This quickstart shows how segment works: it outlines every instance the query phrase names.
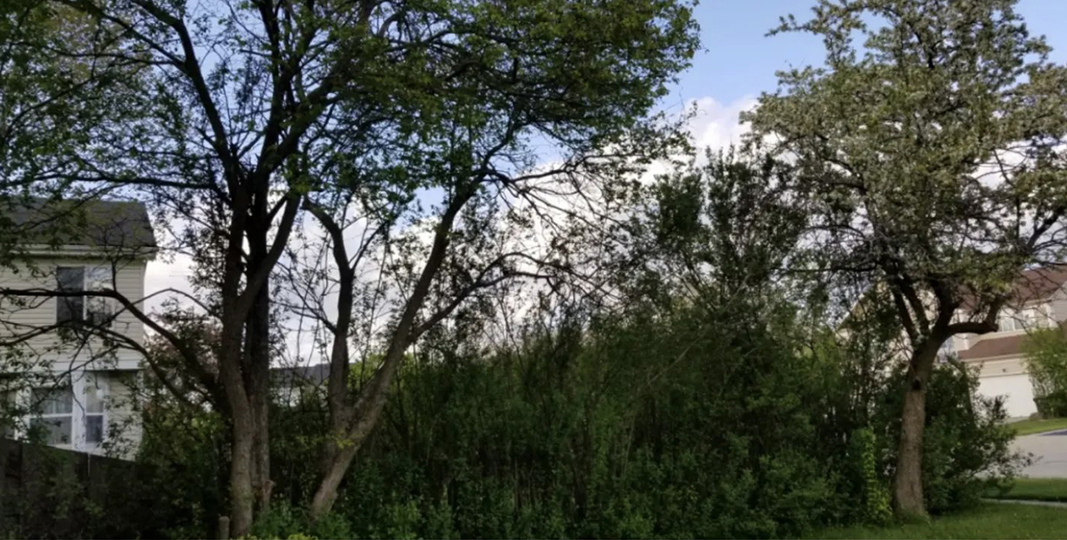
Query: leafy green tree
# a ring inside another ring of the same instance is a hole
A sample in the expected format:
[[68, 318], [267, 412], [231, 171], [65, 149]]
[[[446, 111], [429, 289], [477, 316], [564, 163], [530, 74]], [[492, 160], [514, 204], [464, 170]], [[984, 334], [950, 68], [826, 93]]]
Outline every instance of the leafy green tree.
[[[803, 208], [789, 201], [797, 179], [793, 167], [764, 155], [753, 155], [733, 149], [719, 152], [707, 151], [702, 157], [659, 178], [642, 196], [637, 217], [624, 225], [625, 237], [632, 240], [624, 251], [638, 266], [636, 285], [660, 282], [669, 297], [701, 303], [740, 299], [754, 309], [766, 302], [776, 300], [774, 293], [785, 290], [788, 276], [784, 272], [808, 217]], [[635, 277], [631, 269], [618, 272], [622, 277]], [[642, 294], [641, 290], [630, 288], [630, 294]]]
[[943, 1], [939, 0], [826, 0], [818, 3], [809, 21], [786, 18], [776, 32], [807, 32], [822, 38], [826, 49], [825, 65], [779, 72], [779, 91], [762, 95], [757, 109], [744, 117], [753, 124], [752, 144], [764, 145], [796, 165], [800, 179], [796, 199], [810, 206], [811, 222], [802, 244], [811, 249], [807, 268], [866, 281], [872, 298], [888, 297], [908, 343], [902, 422], [893, 493], [895, 508], [900, 514], [924, 514], [922, 463], [927, 385], [940, 347], [955, 334], [994, 332], [998, 310], [1009, 300], [1011, 286], [1023, 267], [1062, 259], [1067, 194], [1063, 142], [1067, 127], [1067, 70], [1048, 61], [1049, 46], [1040, 38], [1031, 37], [1010, 0]]
[[[393, 374], [421, 326], [448, 315], [473, 284], [452, 262], [482, 255], [478, 238], [489, 239], [503, 199], [527, 195], [519, 178], [545, 157], [540, 149], [548, 142], [578, 175], [591, 173], [605, 149], [615, 148], [627, 156], [627, 133], [638, 128], [669, 82], [693, 55], [697, 36], [687, 3], [670, 0], [380, 1], [318, 1], [262, 0], [231, 2], [53, 0], [48, 2], [16, 2], [4, 24], [24, 16], [46, 27], [70, 13], [89, 28], [41, 42], [32, 31], [3, 45], [20, 70], [2, 83], [30, 103], [72, 103], [94, 121], [60, 127], [76, 136], [39, 146], [34, 138], [5, 139], [4, 156], [28, 156], [22, 164], [2, 169], [4, 186], [27, 185], [49, 197], [83, 200], [104, 196], [134, 198], [153, 204], [167, 254], [182, 253], [193, 257], [195, 294], [181, 296], [218, 327], [216, 352], [207, 359], [173, 320], [145, 312], [139, 303], [112, 290], [72, 293], [50, 290], [4, 290], [6, 296], [96, 295], [114, 299], [167, 342], [231, 430], [230, 502], [234, 535], [243, 535], [270, 501], [269, 367], [276, 338], [274, 282], [279, 261], [290, 247], [304, 208], [318, 208], [343, 223], [348, 201], [403, 203], [409, 211], [382, 218], [396, 224], [399, 217], [429, 220], [434, 238], [422, 262], [413, 246], [407, 263], [427, 263], [420, 271], [400, 265], [403, 305], [380, 370], [361, 397], [333, 393], [335, 442], [323, 488], [314, 508], [327, 509], [354, 449], [374, 424]], [[80, 118], [57, 109], [53, 115], [31, 121], [22, 132], [39, 137], [51, 130], [50, 119]], [[422, 216], [417, 196], [444, 199], [434, 212]], [[421, 310], [431, 290], [441, 305], [430, 315]], [[337, 370], [341, 389], [347, 384], [347, 362], [342, 357]], [[348, 324], [343, 324], [338, 343], [345, 348]]]
[[1040, 329], [1029, 333], [1024, 344], [1027, 366], [1035, 391], [1035, 399], [1040, 413], [1052, 416], [1067, 415], [1067, 339], [1061, 326], [1050, 329]]
[[[305, 305], [317, 304], [322, 288], [337, 291], [334, 306], [311, 308], [329, 334], [331, 368], [328, 392], [330, 430], [324, 441], [322, 480], [311, 504], [312, 515], [321, 516], [330, 510], [339, 486], [365, 439], [376, 425], [406, 351], [425, 333], [471, 304], [486, 291], [518, 277], [544, 278], [568, 269], [566, 238], [552, 227], [580, 213], [582, 198], [625, 188], [627, 175], [678, 143], [677, 125], [649, 115], [652, 107], [679, 71], [687, 66], [697, 42], [688, 2], [660, 1], [521, 0], [504, 2], [445, 2], [395, 14], [398, 24], [452, 32], [448, 45], [426, 50], [433, 71], [447, 75], [413, 83], [405, 92], [422, 92], [434, 101], [425, 127], [404, 146], [386, 149], [373, 161], [359, 154], [364, 148], [337, 147], [343, 166], [334, 171], [338, 188], [311, 195], [309, 205], [322, 232], [314, 241], [330, 257], [309, 262], [321, 271], [295, 271], [293, 283]], [[372, 376], [355, 393], [350, 389], [351, 342], [376, 343], [383, 355]], [[383, 310], [387, 298], [397, 298], [382, 338], [368, 331], [363, 314]], [[544, 164], [547, 147], [559, 158]], [[545, 232], [541, 239], [531, 237], [534, 226]], [[374, 279], [362, 278], [369, 268]]]

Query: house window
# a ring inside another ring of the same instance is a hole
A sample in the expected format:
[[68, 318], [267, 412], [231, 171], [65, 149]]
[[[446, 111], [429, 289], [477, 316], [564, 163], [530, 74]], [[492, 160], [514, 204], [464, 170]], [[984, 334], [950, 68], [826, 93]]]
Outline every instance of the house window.
[[[57, 311], [57, 324], [76, 322], [85, 322], [94, 326], [107, 326], [113, 317], [114, 312], [111, 308], [111, 300], [103, 297], [70, 296], [58, 298]], [[113, 274], [110, 268], [104, 267], [57, 267], [57, 274], [58, 290], [66, 292], [99, 291], [111, 289]]]
[[15, 434], [15, 426], [17, 417], [16, 406], [16, 390], [12, 389], [0, 390], [0, 438], [13, 439]]
[[1046, 326], [1047, 319], [1042, 309], [1036, 307], [1034, 308], [1030, 308], [1023, 310], [1022, 315], [1025, 327], [1028, 329], [1042, 328]]
[[1011, 331], [1016, 330], [1016, 321], [1014, 317], [1007, 313], [1001, 312], [998, 317], [998, 331]]
[[[81, 296], [58, 297], [57, 308], [57, 324], [80, 322], [85, 321], [85, 297]], [[56, 272], [59, 292], [79, 292], [84, 290], [85, 276], [85, 267], [59, 267]]]
[[[103, 297], [88, 297], [86, 304], [86, 321], [95, 326], [104, 326], [109, 325], [115, 311], [111, 309], [111, 299]], [[85, 289], [91, 291], [101, 291], [111, 289], [113, 280], [111, 269], [106, 267], [95, 267], [86, 269]]]
[[84, 387], [85, 391], [84, 407], [85, 411], [84, 423], [85, 443], [90, 444], [99, 444], [103, 442], [105, 435], [105, 413], [106, 391], [104, 381], [99, 377], [92, 377], [87, 380]]
[[36, 388], [32, 390], [32, 399], [39, 412], [31, 421], [31, 429], [43, 433], [45, 443], [49, 445], [70, 445], [72, 440], [73, 414], [73, 391], [68, 384], [67, 386], [47, 388]]

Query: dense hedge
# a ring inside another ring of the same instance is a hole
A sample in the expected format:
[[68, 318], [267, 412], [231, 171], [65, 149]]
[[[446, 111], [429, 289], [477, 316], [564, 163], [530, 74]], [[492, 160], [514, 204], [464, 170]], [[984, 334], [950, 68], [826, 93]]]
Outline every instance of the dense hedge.
[[[315, 488], [317, 456], [326, 417], [321, 401], [311, 396], [295, 407], [278, 406], [272, 416], [274, 507], [257, 524], [252, 534], [261, 538], [306, 534], [321, 537], [790, 537], [830, 524], [883, 521], [889, 518], [889, 484], [899, 425], [901, 375], [878, 356], [839, 346], [832, 336], [803, 331], [789, 310], [781, 306], [740, 313], [693, 308], [657, 311], [655, 315], [619, 316], [531, 331], [511, 349], [482, 351], [442, 336], [429, 340], [403, 370], [383, 418], [347, 478], [332, 515], [312, 525], [301, 510]], [[146, 403], [137, 482], [129, 483], [130, 508], [113, 508], [102, 536], [149, 531], [173, 537], [211, 536], [217, 516], [225, 511], [225, 428], [213, 414], [195, 414], [167, 399]], [[974, 504], [986, 484], [1010, 475], [1015, 464], [1000, 402], [977, 398], [975, 377], [948, 363], [939, 365], [930, 384], [924, 468], [928, 509], [938, 513]], [[90, 525], [81, 534], [98, 536]]]
[[[405, 537], [790, 537], [826, 524], [884, 520], [889, 514], [888, 488], [900, 409], [899, 374], [858, 368], [862, 361], [823, 338], [819, 347], [805, 347], [789, 313], [771, 313], [769, 318], [691, 310], [656, 320], [628, 318], [531, 334], [517, 348], [493, 354], [459, 354], [451, 350], [424, 355], [405, 369], [383, 421], [350, 474], [330, 520], [308, 526], [292, 508], [306, 500], [314, 470], [314, 437], [319, 431], [315, 404], [278, 414], [276, 465], [281, 492], [291, 496], [255, 531], [262, 537], [309, 531], [320, 536]], [[1005, 418], [999, 402], [975, 398], [975, 380], [948, 363], [939, 367], [931, 383], [926, 461], [928, 506], [935, 513], [975, 503], [984, 483], [1011, 472], [1010, 433], [998, 423]]]

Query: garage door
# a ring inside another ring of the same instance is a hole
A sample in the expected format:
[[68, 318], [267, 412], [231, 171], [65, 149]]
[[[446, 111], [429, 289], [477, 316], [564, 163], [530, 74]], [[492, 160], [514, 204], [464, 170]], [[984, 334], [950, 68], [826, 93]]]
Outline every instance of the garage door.
[[1005, 405], [1009, 417], [1016, 418], [1029, 416], [1037, 410], [1033, 398], [1033, 388], [1029, 376], [1025, 374], [1015, 374], [1011, 375], [981, 377], [979, 381], [979, 394], [990, 397], [999, 396], [1005, 396]]

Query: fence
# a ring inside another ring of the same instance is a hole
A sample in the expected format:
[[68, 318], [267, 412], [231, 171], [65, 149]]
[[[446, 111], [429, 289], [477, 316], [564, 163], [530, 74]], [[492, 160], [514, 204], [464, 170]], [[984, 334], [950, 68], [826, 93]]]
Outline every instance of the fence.
[[140, 501], [132, 500], [130, 483], [137, 481], [137, 466], [133, 462], [8, 440], [0, 438], [0, 536], [43, 537], [127, 536], [131, 534], [151, 535], [151, 531], [145, 531], [142, 524], [131, 523], [127, 518], [136, 514]]

